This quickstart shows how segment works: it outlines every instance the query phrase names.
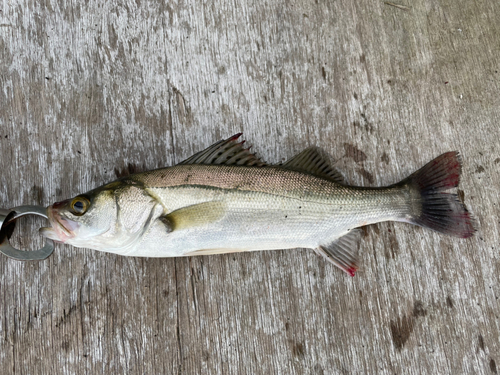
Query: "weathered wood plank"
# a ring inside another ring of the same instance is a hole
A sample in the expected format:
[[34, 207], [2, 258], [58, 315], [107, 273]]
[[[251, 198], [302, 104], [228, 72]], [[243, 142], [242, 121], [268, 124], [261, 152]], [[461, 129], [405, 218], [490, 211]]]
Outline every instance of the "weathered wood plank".
[[[211, 374], [476, 373], [497, 374], [500, 357], [500, 293], [499, 218], [500, 154], [498, 145], [500, 58], [500, 11], [494, 2], [440, 1], [393, 2], [411, 8], [407, 11], [376, 1], [301, 2], [169, 2], [164, 4], [139, 2], [15, 1], [0, 4], [0, 201], [3, 207], [25, 204], [49, 204], [112, 180], [119, 175], [173, 164], [222, 138], [242, 130], [258, 154], [271, 163], [283, 160], [312, 144], [328, 150], [351, 183], [377, 186], [396, 182], [442, 152], [459, 149], [465, 159], [461, 188], [465, 201], [478, 218], [479, 232], [472, 240], [460, 241], [404, 224], [381, 224], [367, 228], [362, 245], [362, 270], [350, 279], [308, 250], [266, 252], [176, 259], [136, 259], [60, 246], [46, 262], [26, 264], [0, 257], [0, 363], [5, 372], [16, 374], [144, 373]], [[27, 221], [26, 231], [32, 233], [41, 224]], [[27, 237], [17, 241], [29, 246]]]

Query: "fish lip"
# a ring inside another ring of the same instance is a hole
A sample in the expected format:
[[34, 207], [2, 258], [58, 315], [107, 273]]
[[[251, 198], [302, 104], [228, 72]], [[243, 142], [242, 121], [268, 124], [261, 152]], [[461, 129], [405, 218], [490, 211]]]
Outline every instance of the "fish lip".
[[47, 210], [48, 214], [48, 218], [51, 225], [48, 229], [53, 231], [59, 238], [59, 241], [66, 242], [67, 240], [75, 237], [75, 234], [63, 224], [63, 219], [56, 211], [53, 206], [49, 206]]

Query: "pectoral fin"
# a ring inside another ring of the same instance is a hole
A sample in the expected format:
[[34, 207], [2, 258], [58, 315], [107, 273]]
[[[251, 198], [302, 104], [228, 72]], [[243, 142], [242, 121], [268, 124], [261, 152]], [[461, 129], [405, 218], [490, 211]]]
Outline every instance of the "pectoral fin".
[[226, 211], [225, 206], [222, 202], [212, 201], [193, 205], [176, 210], [162, 217], [161, 220], [167, 222], [172, 230], [186, 229], [187, 228], [201, 226], [215, 222], [222, 218]]
[[362, 230], [358, 229], [354, 229], [347, 234], [326, 245], [321, 245], [314, 250], [328, 261], [338, 267], [351, 276], [354, 276], [358, 268], [358, 245]]

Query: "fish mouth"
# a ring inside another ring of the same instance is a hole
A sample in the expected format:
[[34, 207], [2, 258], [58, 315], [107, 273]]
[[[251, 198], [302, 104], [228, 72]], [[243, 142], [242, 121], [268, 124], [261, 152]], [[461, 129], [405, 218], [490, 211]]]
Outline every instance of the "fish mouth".
[[40, 233], [47, 238], [58, 242], [65, 243], [70, 239], [76, 236], [72, 229], [76, 229], [77, 225], [73, 225], [76, 227], [71, 229], [71, 224], [78, 224], [75, 222], [71, 222], [61, 217], [61, 216], [54, 207], [54, 205], [47, 208], [49, 223], [53, 226], [49, 227], [41, 228]]

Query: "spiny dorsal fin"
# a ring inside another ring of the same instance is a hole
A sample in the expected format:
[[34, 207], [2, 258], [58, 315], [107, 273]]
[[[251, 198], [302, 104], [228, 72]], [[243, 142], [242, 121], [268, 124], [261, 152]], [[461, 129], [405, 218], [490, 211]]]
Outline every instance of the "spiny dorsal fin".
[[267, 165], [249, 151], [250, 147], [246, 148], [242, 147], [245, 141], [237, 142], [238, 138], [243, 134], [239, 133], [227, 139], [217, 142], [204, 150], [197, 153], [178, 164], [208, 164], [229, 165], [252, 166], [261, 167]]
[[340, 172], [331, 166], [325, 153], [316, 147], [315, 146], [311, 146], [295, 156], [281, 166], [284, 168], [311, 174], [321, 177], [329, 179], [340, 184], [344, 183], [344, 179]]
[[338, 267], [351, 276], [354, 276], [358, 268], [358, 245], [362, 230], [360, 229], [353, 229], [345, 235], [326, 245], [322, 245], [315, 249], [316, 252], [324, 257], [328, 261]]

